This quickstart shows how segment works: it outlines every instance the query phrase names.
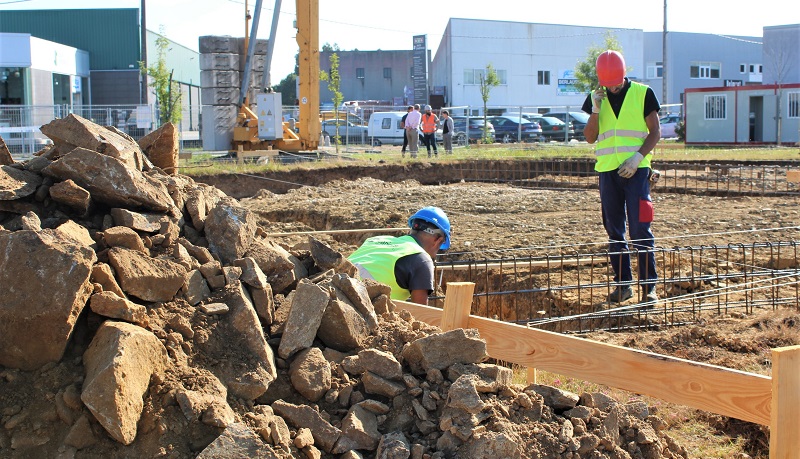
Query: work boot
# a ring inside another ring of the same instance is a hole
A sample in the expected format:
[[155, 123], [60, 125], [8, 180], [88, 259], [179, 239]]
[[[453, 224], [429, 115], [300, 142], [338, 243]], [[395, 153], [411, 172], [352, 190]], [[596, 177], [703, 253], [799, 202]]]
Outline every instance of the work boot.
[[633, 295], [633, 289], [629, 286], [619, 286], [608, 295], [608, 302], [620, 303], [632, 297]]
[[641, 300], [640, 303], [649, 305], [654, 306], [658, 302], [659, 298], [655, 290], [655, 287], [651, 287], [649, 288], [645, 287], [642, 292]]

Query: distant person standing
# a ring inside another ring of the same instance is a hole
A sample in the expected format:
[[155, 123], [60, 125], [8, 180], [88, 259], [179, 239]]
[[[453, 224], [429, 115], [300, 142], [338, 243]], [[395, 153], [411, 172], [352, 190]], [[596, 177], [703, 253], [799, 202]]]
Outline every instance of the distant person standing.
[[408, 144], [408, 148], [411, 158], [416, 158], [418, 153], [419, 137], [419, 129], [421, 121], [420, 104], [415, 104], [412, 111], [407, 114], [405, 124], [404, 123], [405, 134]]
[[413, 110], [413, 106], [409, 105], [406, 112], [401, 119], [400, 125], [401, 129], [404, 129], [403, 143], [401, 151], [401, 156], [405, 158], [406, 149], [408, 145], [408, 137], [405, 133], [405, 124], [408, 114]]
[[446, 110], [442, 110], [442, 133], [444, 149], [446, 154], [452, 154], [452, 139], [454, 127], [453, 119], [449, 117], [449, 112]]
[[631, 264], [626, 235], [626, 219], [631, 242], [638, 252], [639, 284], [641, 288], [640, 302], [654, 304], [658, 299], [655, 289], [657, 276], [654, 249], [655, 242], [651, 228], [654, 212], [650, 191], [650, 183], [652, 150], [660, 140], [659, 103], [652, 89], [646, 85], [630, 81], [626, 76], [625, 60], [619, 52], [607, 50], [596, 59], [596, 70], [600, 86], [587, 96], [581, 108], [590, 115], [584, 131], [587, 143], [595, 144], [596, 170], [599, 174], [599, 186], [603, 224], [609, 238], [609, 255], [617, 287], [608, 297], [608, 301], [619, 303], [633, 297]]
[[438, 158], [438, 154], [435, 135], [439, 119], [432, 111], [432, 107], [429, 105], [425, 105], [425, 112], [421, 118], [421, 128], [423, 136], [423, 142], [427, 149], [427, 154], [430, 159], [431, 157], [431, 144], [433, 148], [433, 154]]

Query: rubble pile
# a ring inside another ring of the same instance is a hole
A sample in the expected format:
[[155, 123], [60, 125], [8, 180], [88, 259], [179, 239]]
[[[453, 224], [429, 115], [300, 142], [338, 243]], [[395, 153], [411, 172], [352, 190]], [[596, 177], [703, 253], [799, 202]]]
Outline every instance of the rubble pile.
[[643, 402], [622, 404], [600, 393], [573, 394], [550, 386], [515, 384], [511, 369], [487, 362], [486, 343], [474, 330], [443, 331], [419, 321], [390, 301], [388, 286], [355, 278], [356, 270], [343, 256], [316, 238], [290, 248], [266, 237], [254, 214], [217, 189], [177, 173], [177, 144], [174, 127], [168, 125], [138, 143], [120, 131], [71, 115], [40, 128], [54, 143], [28, 161], [0, 166], [0, 457], [341, 458], [686, 458], [686, 451], [661, 431], [666, 424]]

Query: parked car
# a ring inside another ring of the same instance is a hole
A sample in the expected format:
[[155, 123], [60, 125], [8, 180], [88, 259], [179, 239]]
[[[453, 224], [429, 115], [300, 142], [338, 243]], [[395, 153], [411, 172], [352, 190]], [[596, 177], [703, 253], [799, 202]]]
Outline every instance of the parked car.
[[523, 142], [539, 141], [543, 141], [542, 128], [538, 123], [529, 121], [518, 116], [511, 116], [504, 115], [500, 116], [495, 116], [488, 119], [495, 128], [495, 140], [504, 143], [516, 142], [520, 137]]
[[543, 115], [560, 119], [560, 120], [565, 122], [570, 121], [574, 127], [575, 137], [579, 140], [585, 140], [584, 131], [585, 126], [590, 116], [584, 112], [577, 112], [573, 111], [567, 112], [552, 112], [544, 113]]
[[[322, 121], [321, 126], [323, 135], [330, 137], [333, 143], [334, 137], [339, 134], [341, 143], [346, 144], [365, 144], [369, 143], [367, 132], [368, 130], [367, 126], [359, 125], [352, 122], [347, 123], [343, 120], [337, 120], [333, 119]], [[337, 129], [338, 122], [338, 131]]]
[[661, 138], [665, 139], [670, 138], [677, 138], [678, 136], [675, 130], [676, 126], [681, 120], [680, 115], [674, 114], [668, 114], [660, 118]]
[[542, 127], [543, 135], [547, 140], [564, 141], [574, 138], [575, 134], [574, 126], [571, 122], [568, 124], [556, 118], [547, 116], [533, 117], [540, 125]]
[[[479, 117], [453, 116], [454, 129], [453, 140], [456, 145], [466, 145], [467, 135], [470, 143], [474, 143], [483, 138], [484, 132], [484, 121], [483, 117]], [[495, 129], [492, 123], [487, 120], [488, 134], [491, 139], [495, 140]], [[467, 130], [467, 118], [470, 122]]]

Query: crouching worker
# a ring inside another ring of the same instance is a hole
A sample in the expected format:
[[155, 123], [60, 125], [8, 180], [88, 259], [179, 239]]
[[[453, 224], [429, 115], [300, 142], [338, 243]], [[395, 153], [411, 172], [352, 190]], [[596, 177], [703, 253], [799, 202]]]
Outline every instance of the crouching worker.
[[392, 299], [412, 302], [427, 305], [428, 296], [434, 291], [434, 264], [433, 259], [440, 250], [447, 250], [450, 246], [451, 226], [448, 217], [440, 208], [431, 206], [422, 208], [409, 218], [408, 223], [410, 230], [409, 234], [400, 237], [388, 236], [378, 236], [369, 238], [355, 251], [348, 258], [358, 269], [360, 276], [365, 279], [372, 279], [390, 286]]

